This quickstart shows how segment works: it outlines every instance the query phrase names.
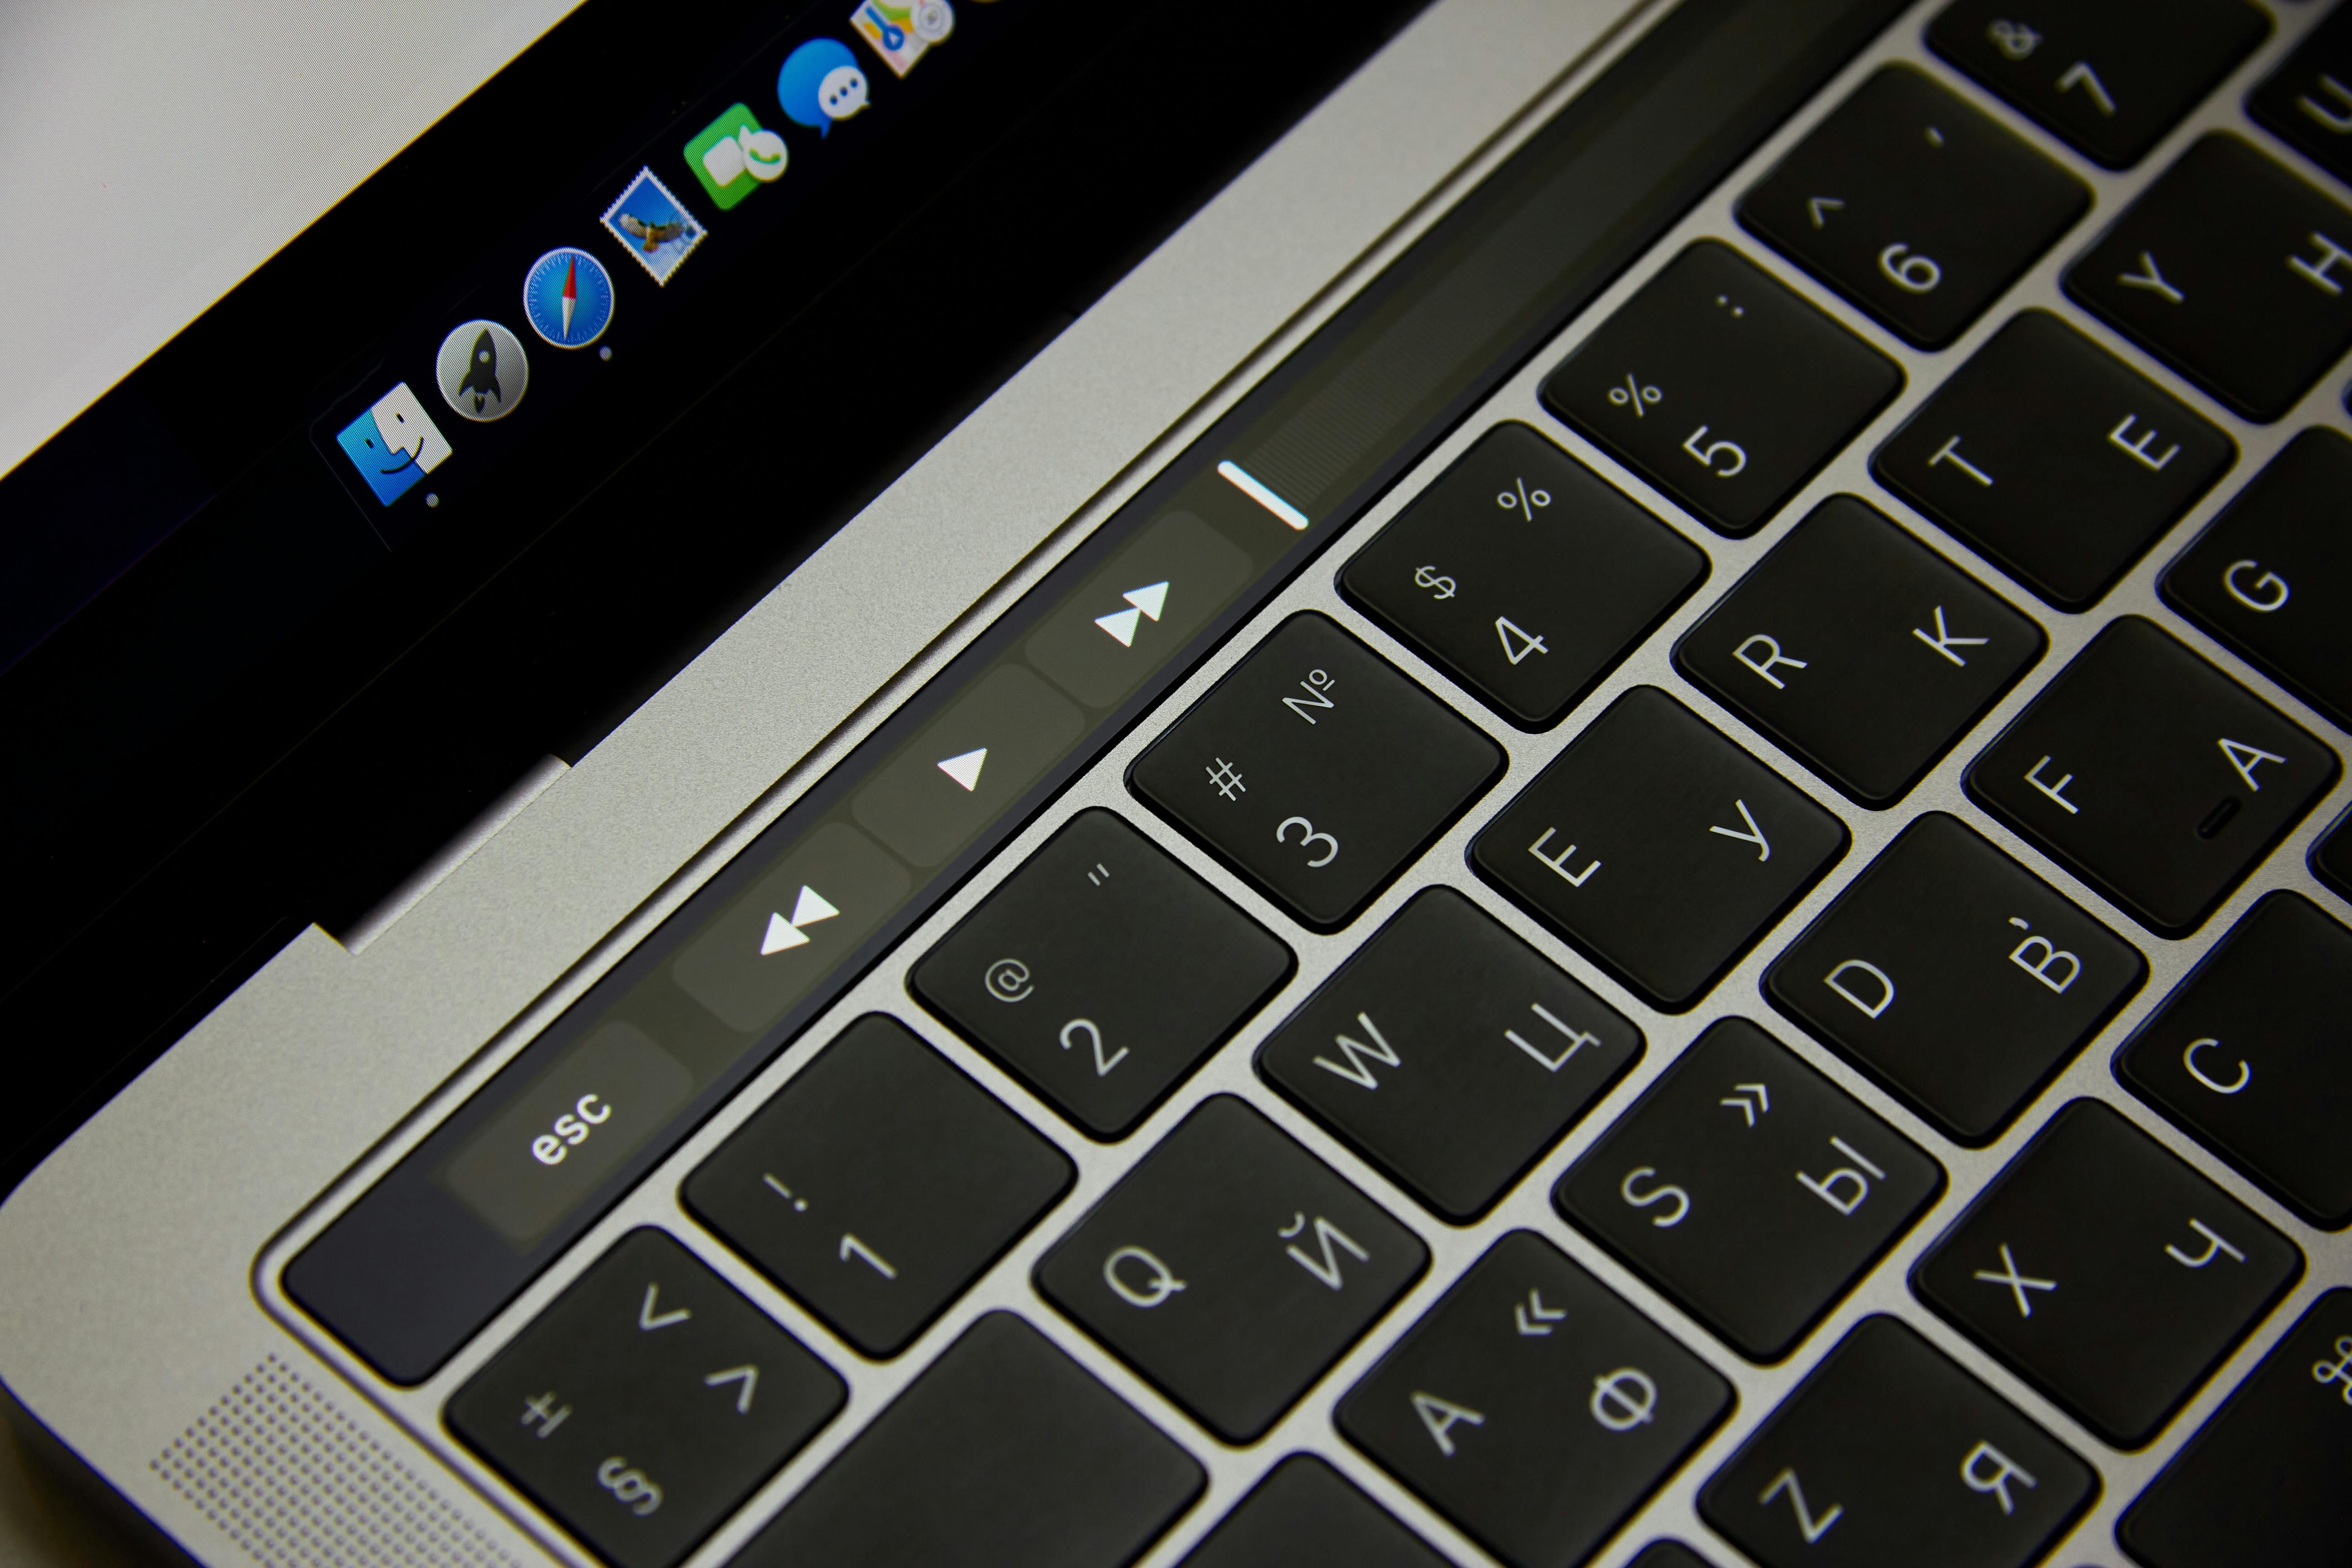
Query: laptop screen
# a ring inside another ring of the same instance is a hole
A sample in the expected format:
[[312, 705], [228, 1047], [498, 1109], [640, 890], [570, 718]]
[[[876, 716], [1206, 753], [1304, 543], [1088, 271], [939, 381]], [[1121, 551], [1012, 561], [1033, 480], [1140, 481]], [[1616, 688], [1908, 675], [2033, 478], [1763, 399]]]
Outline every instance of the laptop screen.
[[519, 780], [583, 753], [946, 432], [1411, 16], [1408, 0], [1297, 15], [1233, 4], [1087, 5], [1070, 0], [872, 0], [731, 7], [725, 21], [593, 0], [561, 23], [0, 480], [0, 707], [9, 836], [0, 873], [31, 918], [0, 962], [18, 1040], [73, 1038], [0, 1121], [0, 1183], [21, 1171], [309, 922], [346, 936], [410, 873]]

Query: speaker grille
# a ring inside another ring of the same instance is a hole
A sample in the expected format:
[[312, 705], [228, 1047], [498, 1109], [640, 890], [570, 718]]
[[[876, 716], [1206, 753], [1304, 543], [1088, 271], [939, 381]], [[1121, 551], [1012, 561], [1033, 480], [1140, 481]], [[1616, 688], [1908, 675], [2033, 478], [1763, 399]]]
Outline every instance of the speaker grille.
[[521, 1568], [518, 1561], [437, 1489], [346, 1415], [299, 1373], [273, 1355], [250, 1372], [150, 1463], [152, 1470], [257, 1562], [277, 1568]]

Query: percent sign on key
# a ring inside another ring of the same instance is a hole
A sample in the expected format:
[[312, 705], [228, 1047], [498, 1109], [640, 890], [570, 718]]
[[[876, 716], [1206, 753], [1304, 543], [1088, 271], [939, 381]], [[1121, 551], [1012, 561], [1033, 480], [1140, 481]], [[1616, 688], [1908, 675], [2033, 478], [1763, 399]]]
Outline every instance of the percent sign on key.
[[1531, 517], [1534, 510], [1549, 506], [1552, 499], [1548, 491], [1541, 489], [1529, 490], [1523, 477], [1515, 479], [1515, 489], [1499, 493], [1496, 502], [1503, 510], [1518, 510], [1523, 517]]
[[1637, 418], [1644, 416], [1644, 404], [1655, 405], [1663, 401], [1663, 391], [1654, 385], [1641, 385], [1633, 375], [1629, 374], [1622, 386], [1612, 387], [1607, 395], [1612, 405], [1630, 408]]

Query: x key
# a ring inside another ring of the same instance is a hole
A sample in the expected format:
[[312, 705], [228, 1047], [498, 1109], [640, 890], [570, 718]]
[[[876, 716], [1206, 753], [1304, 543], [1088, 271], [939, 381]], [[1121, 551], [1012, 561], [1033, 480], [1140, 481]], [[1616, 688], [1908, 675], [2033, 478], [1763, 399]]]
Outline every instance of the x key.
[[2028, 1291], [2055, 1291], [2057, 1281], [2023, 1275], [2014, 1259], [2010, 1246], [2003, 1244], [2000, 1248], [2003, 1272], [1979, 1269], [1974, 1275], [1975, 1279], [2005, 1286], [2012, 1292], [2021, 1317], [2029, 1319], [2033, 1315]]

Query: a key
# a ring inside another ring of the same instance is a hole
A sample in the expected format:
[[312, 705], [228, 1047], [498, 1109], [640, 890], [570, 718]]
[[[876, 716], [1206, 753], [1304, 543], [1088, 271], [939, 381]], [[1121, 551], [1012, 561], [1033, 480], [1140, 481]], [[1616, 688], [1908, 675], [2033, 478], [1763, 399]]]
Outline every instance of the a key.
[[2344, 1481], [2352, 1471], [2352, 1290], [2338, 1289], [2322, 1295], [2127, 1512], [2117, 1527], [2117, 1537], [2137, 1562], [2153, 1568], [2341, 1568], [2352, 1532], [2352, 1490]]
[[1854, 497], [1826, 500], [1736, 584], [1675, 647], [1674, 660], [1682, 673], [1854, 799], [1873, 807], [1893, 805], [2040, 658], [2047, 641], [2034, 624]]
[[631, 1232], [466, 1384], [446, 1407], [450, 1429], [603, 1559], [619, 1568], [667, 1568], [679, 1560], [843, 1405], [845, 1387], [831, 1371], [669, 1237], [656, 1229]]
[[2285, 1238], [2107, 1106], [2085, 1099], [2066, 1106], [1926, 1256], [1914, 1272], [1913, 1288], [1923, 1300], [2105, 1441], [2128, 1450], [2146, 1445], [2302, 1272], [2302, 1257]]
[[2299, 47], [2246, 99], [2247, 112], [2256, 121], [2341, 180], [2352, 182], [2352, 13], [2340, 6], [2305, 37]]
[[1698, 1505], [1707, 1522], [1768, 1568], [2027, 1568], [2081, 1514], [2098, 1491], [2097, 1475], [2084, 1462], [1895, 1319], [1874, 1315], [1862, 1321], [1707, 1485]]
[[2148, 968], [2139, 952], [1952, 816], [1921, 816], [1767, 973], [1769, 1000], [1953, 1140], [1975, 1147], [1990, 1142], [2142, 984]]
[[2307, 861], [2315, 876], [2331, 890], [2348, 900], [2352, 900], [2352, 813], [2347, 813], [2315, 845]]
[[1707, 575], [1705, 554], [1525, 425], [1505, 424], [1491, 431], [1390, 524], [1340, 573], [1340, 588], [1391, 631], [1514, 723], [1528, 729], [1548, 729], [1636, 647]]
[[2069, 295], [2236, 412], [2263, 423], [2282, 417], [2352, 342], [2352, 210], [2239, 137], [2216, 132], [2192, 144], [2065, 274]]
[[2301, 1216], [2322, 1228], [2340, 1229], [2352, 1221], [2352, 1140], [2346, 1136], [2345, 1111], [2352, 1103], [2352, 1053], [2345, 1049], [2344, 1020], [2352, 1015], [2352, 931], [2299, 895], [2281, 891], [2258, 902], [2143, 1026], [2116, 1059], [2118, 1079]]
[[1753, 1024], [1730, 1017], [1715, 1024], [1562, 1179], [1553, 1195], [1560, 1212], [1750, 1360], [1780, 1361], [1933, 1200], [1944, 1183], [1937, 1163]]
[[1517, 1229], [1498, 1241], [1339, 1405], [1335, 1417], [1339, 1432], [1511, 1568], [1570, 1568], [1581, 1563], [1663, 1482], [1729, 1409], [1733, 1393], [1725, 1379], [1538, 1235]]
[[2084, 154], [2108, 168], [2123, 169], [2137, 162], [2269, 32], [2269, 19], [2245, 0], [1958, 0], [1930, 23], [1927, 35], [1935, 50]]
[[1134, 790], [1307, 926], [1328, 931], [1345, 924], [1486, 786], [1504, 766], [1503, 753], [1492, 742], [1323, 616], [1305, 612], [1286, 621], [1140, 756], [1129, 774]]
[[1091, 1137], [1108, 1141], [1125, 1135], [1284, 982], [1294, 963], [1286, 948], [1110, 811], [1092, 810], [1079, 814], [914, 968], [909, 985], [919, 998]]
[[2352, 540], [2334, 521], [2352, 514], [2352, 440], [2328, 428], [2315, 427], [2301, 434], [2245, 488], [2224, 513], [2166, 573], [2160, 590], [2173, 606], [2342, 726], [2352, 727], [2352, 647], [2342, 635], [2343, 616], [2352, 609]]
[[1475, 868], [1654, 1006], [1684, 1012], [1843, 853], [1849, 837], [1839, 821], [1658, 689], [1642, 686], [1620, 698], [1479, 835], [1471, 850]]
[[1641, 1057], [1643, 1037], [1636, 1027], [1455, 891], [1436, 888], [1419, 894], [1260, 1048], [1258, 1068], [1271, 1082], [1442, 1217], [1461, 1225], [1483, 1213]]
[[1045, 1212], [1069, 1184], [1074, 1170], [1066, 1157], [893, 1019], [870, 1014], [845, 1031], [688, 1177], [682, 1189], [686, 1206], [736, 1250], [869, 1358], [896, 1355]]
[[1593, 333], [1545, 383], [1540, 393], [1548, 408], [1717, 531], [1738, 538], [1753, 532], [1901, 389], [1904, 375], [1895, 364], [1727, 246], [1705, 241], [1683, 252]]
[[1899, 65], [1881, 68], [1819, 125], [1739, 205], [1741, 224], [1807, 268], [1911, 343], [1932, 348], [1949, 343], [2088, 207], [2091, 193], [2077, 177], [1916, 68]]
[[809, 1564], [958, 1564], [969, 1568], [1126, 1568], [1193, 1501], [1205, 1483], [1202, 1466], [1033, 1328], [1006, 1311], [982, 1316], [732, 1560], [740, 1568], [803, 1568]]
[[1985, 807], [2162, 936], [2190, 931], [2332, 784], [2340, 768], [2335, 754], [2152, 623], [2121, 616], [2068, 666], [1969, 770], [1968, 791]]
[[1339, 1568], [1447, 1568], [1444, 1561], [1320, 1458], [1301, 1452], [1286, 1458], [1225, 1517], [1202, 1544], [1181, 1560], [1181, 1568], [1294, 1568], [1299, 1564], [1325, 1564]]
[[1041, 1293], [1227, 1443], [1246, 1444], [1258, 1438], [1423, 1270], [1429, 1251], [1416, 1237], [1239, 1099], [1221, 1095], [1204, 1101], [1045, 1257], [1034, 1274]]
[[2225, 472], [2237, 455], [2235, 444], [2215, 426], [2052, 314], [2029, 310], [2015, 318], [1949, 378], [1873, 457], [1872, 472], [1882, 484], [2051, 604], [2070, 611], [2092, 605]]

